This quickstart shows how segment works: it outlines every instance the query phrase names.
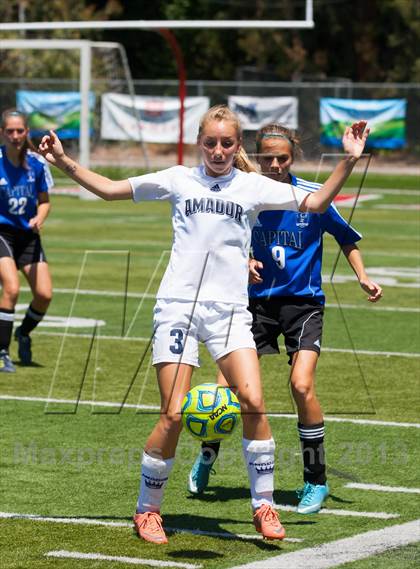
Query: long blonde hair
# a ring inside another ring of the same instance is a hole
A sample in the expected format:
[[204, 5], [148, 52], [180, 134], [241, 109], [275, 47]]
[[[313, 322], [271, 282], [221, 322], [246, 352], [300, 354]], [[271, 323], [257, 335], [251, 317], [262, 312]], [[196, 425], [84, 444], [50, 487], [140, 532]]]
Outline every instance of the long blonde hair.
[[[199, 139], [206, 125], [212, 121], [221, 121], [223, 120], [231, 122], [234, 126], [239, 143], [242, 143], [242, 127], [238, 116], [230, 109], [225, 105], [215, 105], [208, 110], [201, 118], [199, 125], [198, 138]], [[244, 148], [241, 146], [238, 152], [235, 156], [233, 164], [235, 167], [245, 172], [257, 172], [258, 170], [256, 166], [248, 156]]]

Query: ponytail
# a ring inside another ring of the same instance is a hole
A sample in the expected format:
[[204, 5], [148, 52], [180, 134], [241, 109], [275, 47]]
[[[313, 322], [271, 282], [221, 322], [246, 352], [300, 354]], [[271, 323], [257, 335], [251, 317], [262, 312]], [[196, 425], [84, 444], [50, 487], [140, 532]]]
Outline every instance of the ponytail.
[[242, 146], [239, 151], [236, 155], [234, 161], [234, 166], [240, 170], [248, 173], [251, 172], [259, 172], [256, 166], [251, 160]]

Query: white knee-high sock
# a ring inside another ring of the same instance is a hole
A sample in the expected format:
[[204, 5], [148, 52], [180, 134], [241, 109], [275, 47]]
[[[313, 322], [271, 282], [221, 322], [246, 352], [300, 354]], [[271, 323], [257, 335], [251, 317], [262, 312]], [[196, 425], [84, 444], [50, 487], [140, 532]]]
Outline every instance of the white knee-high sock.
[[275, 443], [273, 439], [263, 440], [250, 440], [243, 438], [243, 450], [245, 461], [247, 466], [250, 483], [252, 506], [254, 511], [264, 504], [273, 504], [274, 478], [274, 461]]
[[163, 498], [163, 493], [171, 470], [174, 462], [174, 458], [164, 460], [155, 458], [143, 452], [139, 496], [136, 511], [137, 513], [152, 512], [160, 512], [161, 503]]

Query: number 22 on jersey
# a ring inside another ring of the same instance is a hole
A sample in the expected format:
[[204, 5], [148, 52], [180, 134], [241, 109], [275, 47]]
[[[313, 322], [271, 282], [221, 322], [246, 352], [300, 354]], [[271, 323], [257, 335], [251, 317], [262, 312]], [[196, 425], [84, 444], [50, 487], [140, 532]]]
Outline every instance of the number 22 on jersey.
[[8, 202], [9, 206], [9, 213], [15, 215], [24, 215], [26, 206], [27, 202], [27, 198], [25, 197], [21, 197], [19, 198], [11, 197]]

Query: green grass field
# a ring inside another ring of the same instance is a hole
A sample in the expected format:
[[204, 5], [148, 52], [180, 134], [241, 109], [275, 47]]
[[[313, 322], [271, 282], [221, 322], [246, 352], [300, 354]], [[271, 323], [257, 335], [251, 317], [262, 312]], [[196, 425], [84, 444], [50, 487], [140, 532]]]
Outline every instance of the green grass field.
[[[178, 564], [224, 569], [269, 558], [417, 519], [420, 494], [347, 488], [349, 482], [419, 489], [419, 391], [420, 363], [419, 274], [420, 230], [418, 178], [405, 176], [389, 177], [371, 175], [368, 185], [379, 198], [357, 205], [352, 223], [364, 236], [361, 247], [372, 279], [383, 282], [384, 298], [377, 306], [370, 306], [342, 256], [338, 259], [335, 241], [325, 239], [324, 270], [327, 305], [322, 357], [318, 366], [317, 388], [327, 419], [326, 447], [331, 494], [326, 503], [328, 513], [306, 516], [283, 510], [280, 516], [291, 541], [278, 543], [258, 541], [251, 520], [248, 483], [243, 463], [239, 430], [224, 444], [207, 492], [201, 499], [191, 498], [186, 489], [187, 476], [198, 449], [197, 443], [183, 433], [163, 506], [164, 526], [172, 528], [169, 546], [158, 547], [137, 540], [130, 527], [137, 496], [141, 449], [156, 420], [159, 395], [147, 345], [150, 338], [153, 297], [165, 268], [171, 244], [170, 210], [166, 204], [84, 201], [74, 197], [52, 196], [53, 209], [42, 236], [54, 279], [55, 295], [45, 324], [33, 334], [34, 366], [18, 368], [16, 375], [0, 374], [1, 443], [0, 518], [1, 567], [6, 568], [132, 567], [128, 562], [47, 558], [48, 552], [61, 550], [125, 557], [167, 562], [171, 566]], [[296, 505], [295, 489], [301, 486], [301, 464], [293, 405], [289, 394], [287, 358], [282, 356], [262, 358], [262, 370], [267, 406], [276, 443], [276, 503], [285, 506]], [[350, 569], [415, 569], [420, 563], [420, 548], [413, 544], [340, 566]], [[205, 350], [201, 350], [202, 366], [195, 375], [195, 383], [214, 379], [216, 368]], [[45, 402], [46, 398], [116, 403], [112, 406]], [[25, 287], [19, 300], [18, 316], [23, 314], [30, 295]], [[64, 336], [66, 316], [72, 316], [72, 325]], [[377, 188], [398, 189], [402, 193], [376, 192]], [[91, 342], [96, 321], [98, 325], [96, 340]], [[24, 519], [29, 514], [48, 519]], [[12, 345], [12, 358], [16, 359], [16, 345]], [[343, 216], [349, 216], [350, 208], [342, 209]], [[145, 357], [137, 374], [138, 362]], [[358, 187], [356, 178], [349, 185]]]

